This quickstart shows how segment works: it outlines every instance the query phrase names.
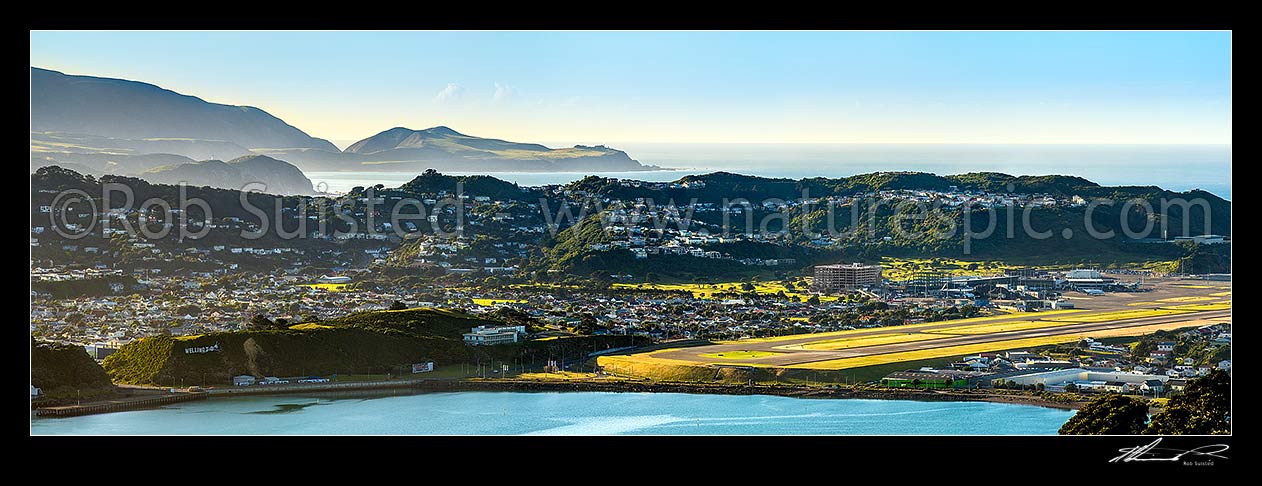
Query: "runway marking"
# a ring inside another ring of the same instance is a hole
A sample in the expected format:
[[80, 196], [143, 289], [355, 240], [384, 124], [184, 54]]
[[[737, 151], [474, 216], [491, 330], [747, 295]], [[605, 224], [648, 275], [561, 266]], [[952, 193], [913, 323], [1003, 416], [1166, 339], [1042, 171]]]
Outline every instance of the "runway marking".
[[697, 355], [701, 357], [729, 359], [753, 359], [781, 355], [782, 353], [768, 351], [752, 350], [741, 350], [739, 351], [731, 351], [703, 354]]
[[886, 344], [892, 344], [944, 338], [948, 336], [918, 333], [907, 333], [905, 334], [888, 334], [819, 341], [797, 345], [779, 346], [774, 349], [789, 349], [793, 348], [815, 350], [838, 350]]
[[1186, 296], [1182, 297], [1175, 297], [1163, 299], [1158, 299], [1159, 302], [1194, 302], [1210, 300], [1214, 300], [1214, 297], [1202, 296]]

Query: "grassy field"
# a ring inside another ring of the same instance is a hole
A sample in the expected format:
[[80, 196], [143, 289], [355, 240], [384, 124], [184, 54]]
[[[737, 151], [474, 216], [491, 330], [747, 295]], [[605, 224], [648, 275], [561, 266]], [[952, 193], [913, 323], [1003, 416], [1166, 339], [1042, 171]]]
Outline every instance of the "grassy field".
[[710, 358], [733, 359], [752, 359], [778, 355], [783, 353], [778, 353], [766, 351], [748, 350], [736, 351], [720, 353], [715, 353], [703, 354], [699, 356]]
[[848, 338], [813, 342], [800, 345], [802, 349], [819, 350], [837, 350], [869, 346], [901, 343], [944, 338], [949, 336], [929, 334], [906, 333], [908, 334], [889, 334]]
[[1224, 291], [1226, 292], [1221, 292], [1209, 294], [1210, 296], [1219, 297], [1230, 297], [1232, 293], [1231, 291]]
[[1079, 316], [1059, 317], [1050, 320], [1061, 322], [1080, 323], [1094, 323], [1118, 320], [1143, 318], [1163, 316], [1191, 312], [1184, 310], [1172, 310], [1164, 308], [1160, 309], [1152, 309], [1132, 310], [1098, 313]]
[[[1073, 262], [1064, 262], [1050, 266], [1046, 258], [1031, 258], [1028, 262], [1021, 259], [1010, 259], [1006, 261], [988, 260], [970, 261], [947, 258], [910, 259], [883, 257], [880, 263], [883, 268], [883, 278], [896, 281], [908, 280], [918, 271], [933, 270], [945, 276], [976, 275], [998, 275], [1015, 268], [1023, 267], [1047, 269], [1064, 268], [1078, 265]], [[1167, 272], [1178, 266], [1174, 261], [1157, 261], [1145, 259], [1136, 255], [1123, 253], [1115, 255], [1101, 255], [1102, 260], [1118, 263], [1107, 267], [1116, 267]]]
[[315, 323], [304, 323], [290, 326], [289, 325], [289, 329], [296, 330], [306, 330], [327, 329], [331, 329], [332, 326], [323, 325]]
[[691, 382], [712, 380], [717, 372], [711, 367], [685, 361], [651, 357], [651, 353], [631, 356], [624, 355], [606, 356], [597, 357], [597, 364], [609, 374], [643, 377], [651, 377], [658, 380]]
[[549, 373], [537, 372], [521, 373], [514, 378], [533, 380], [573, 381], [574, 380], [611, 379], [618, 379], [615, 377], [602, 377], [596, 373], [563, 371]]
[[1183, 297], [1175, 297], [1157, 300], [1160, 302], [1175, 302], [1179, 303], [1190, 302], [1200, 302], [1204, 301], [1215, 300], [1215, 297], [1201, 296], [1187, 296]]
[[1231, 300], [1222, 302], [1203, 304], [1190, 304], [1164, 307], [1160, 308], [1167, 310], [1190, 311], [1203, 311], [1226, 310], [1231, 310]]
[[521, 299], [500, 299], [478, 298], [473, 299], [474, 304], [481, 306], [494, 306], [504, 304], [517, 304], [526, 303], [526, 301]]
[[[742, 293], [741, 286], [744, 282], [727, 282], [725, 283], [678, 283], [674, 284], [654, 283], [614, 283], [612, 288], [678, 291], [688, 291], [697, 299], [720, 299], [716, 294], [723, 293]], [[782, 292], [787, 296], [793, 299], [808, 299], [813, 295], [803, 289], [790, 288], [782, 281], [772, 281], [770, 282], [754, 282], [754, 292], [765, 295], [776, 294]], [[838, 296], [821, 295], [819, 298], [821, 302], [831, 302], [839, 300]]]
[[945, 258], [923, 259], [903, 259], [884, 257], [880, 263], [883, 268], [882, 277], [891, 280], [898, 281], [911, 279], [916, 271], [927, 270], [934, 270], [943, 274], [952, 276], [965, 275], [997, 275], [1016, 267], [997, 261], [967, 261]]
[[315, 289], [334, 292], [339, 292], [346, 291], [350, 284], [317, 283], [313, 284], [303, 284], [299, 286]]
[[1210, 289], [1217, 288], [1214, 286], [1200, 285], [1180, 284], [1174, 284], [1173, 286], [1184, 288], [1197, 289]]

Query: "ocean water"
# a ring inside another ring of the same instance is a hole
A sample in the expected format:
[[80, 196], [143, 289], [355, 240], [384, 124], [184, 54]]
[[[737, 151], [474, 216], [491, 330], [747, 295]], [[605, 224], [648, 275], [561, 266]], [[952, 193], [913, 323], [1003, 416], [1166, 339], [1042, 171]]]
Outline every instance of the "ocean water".
[[[930, 172], [942, 175], [980, 171], [994, 171], [1017, 175], [1077, 175], [1104, 185], [1154, 185], [1179, 192], [1197, 188], [1231, 199], [1231, 145], [1018, 145], [938, 144], [728, 144], [620, 143], [610, 145], [625, 151], [641, 163], [672, 169], [659, 171], [591, 173], [597, 175], [653, 181], [671, 181], [687, 175], [721, 170], [768, 177], [841, 177], [870, 172], [902, 170]], [[344, 192], [355, 186], [370, 186], [379, 183], [396, 186], [414, 178], [417, 174], [398, 172], [312, 172], [307, 174], [314, 182], [329, 191]], [[488, 174], [523, 185], [563, 184], [592, 174], [572, 172], [547, 173], [515, 172], [488, 172]], [[551, 146], [570, 146], [569, 142], [547, 144]]]
[[495, 392], [448, 392], [397, 395], [277, 396], [236, 397], [184, 403], [157, 409], [65, 418], [36, 418], [31, 423], [31, 434], [240, 435], [308, 434], [321, 435], [840, 435], [1053, 435], [1074, 412], [1034, 406], [975, 402], [926, 402], [891, 400], [808, 399], [755, 395], [703, 395], [664, 393], [553, 392], [543, 393]]

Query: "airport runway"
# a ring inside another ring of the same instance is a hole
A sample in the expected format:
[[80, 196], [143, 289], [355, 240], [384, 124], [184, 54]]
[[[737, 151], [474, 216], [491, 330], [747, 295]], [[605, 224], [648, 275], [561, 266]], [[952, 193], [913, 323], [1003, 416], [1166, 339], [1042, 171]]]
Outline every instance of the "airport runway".
[[[1231, 310], [1200, 311], [1169, 315], [1086, 323], [1067, 322], [1055, 324], [1057, 320], [1085, 317], [1101, 313], [1175, 306], [1181, 302], [1155, 302], [1162, 299], [1205, 296], [1230, 289], [1229, 285], [1217, 284], [1205, 289], [1193, 289], [1167, 285], [1154, 292], [1094, 296], [1089, 299], [1097, 305], [1082, 312], [1050, 314], [1024, 313], [973, 324], [951, 321], [905, 326], [897, 326], [831, 333], [820, 333], [766, 340], [759, 339], [676, 349], [654, 353], [652, 357], [704, 363], [718, 362], [781, 366], [847, 358], [992, 342], [1109, 330], [1114, 329], [1230, 317]], [[978, 334], [933, 333], [937, 330], [967, 326], [987, 326], [992, 324], [1046, 321], [1049, 327]], [[808, 349], [802, 345], [831, 340], [882, 337], [898, 340], [898, 335], [910, 335], [907, 342], [866, 345], [834, 350]], [[733, 359], [716, 358], [713, 354], [740, 351], [762, 351], [776, 354], [755, 358]], [[1155, 301], [1151, 304], [1133, 305], [1133, 303]], [[1215, 301], [1228, 300], [1229, 296], [1215, 298]], [[1211, 303], [1206, 301], [1197, 301], [1190, 304]], [[1078, 299], [1085, 306], [1088, 299]]]

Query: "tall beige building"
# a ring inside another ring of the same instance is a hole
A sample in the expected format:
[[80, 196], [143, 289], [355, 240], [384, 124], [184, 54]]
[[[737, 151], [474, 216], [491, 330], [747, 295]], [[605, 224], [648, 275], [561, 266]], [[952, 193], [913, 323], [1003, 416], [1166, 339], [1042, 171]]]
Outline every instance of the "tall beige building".
[[873, 288], [882, 285], [882, 267], [878, 265], [871, 265], [856, 263], [843, 264], [819, 265], [814, 268], [814, 280], [812, 284], [812, 290], [822, 292], [831, 292], [846, 291], [861, 288]]

